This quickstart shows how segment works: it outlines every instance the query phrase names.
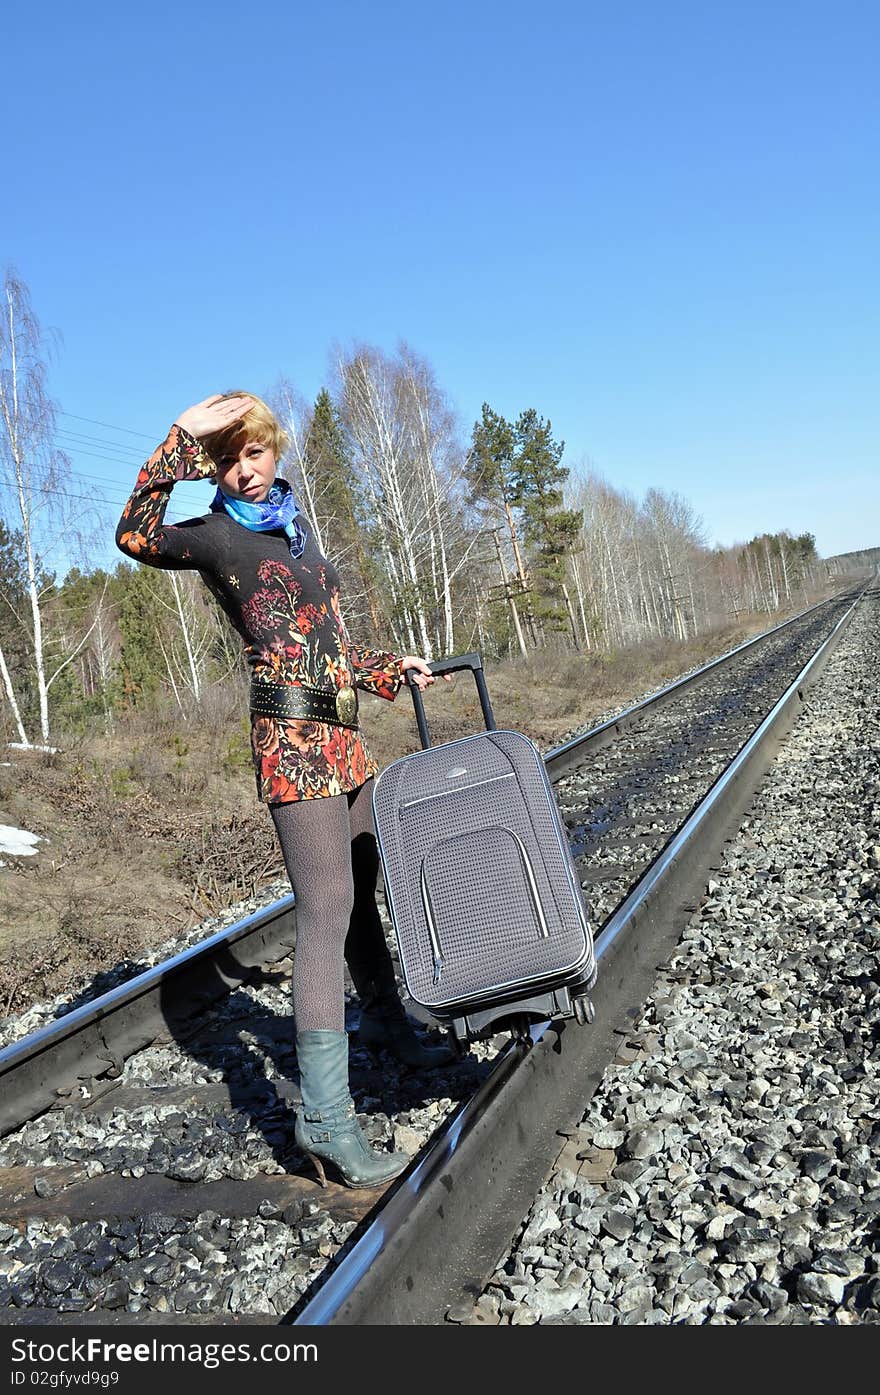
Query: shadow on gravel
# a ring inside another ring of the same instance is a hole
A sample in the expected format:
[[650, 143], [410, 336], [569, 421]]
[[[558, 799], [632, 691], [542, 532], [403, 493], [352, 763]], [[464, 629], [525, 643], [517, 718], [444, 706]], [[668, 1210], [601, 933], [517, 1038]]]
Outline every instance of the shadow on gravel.
[[57, 1005], [53, 1012], [53, 1018], [60, 1019], [79, 1008], [93, 1002], [97, 998], [145, 972], [145, 963], [126, 958], [119, 961], [107, 970], [97, 974], [74, 996]]
[[[256, 1000], [248, 989], [271, 986], [289, 996], [290, 971], [244, 970], [231, 953], [225, 952], [214, 960], [211, 975], [215, 982], [203, 982], [182, 1011], [177, 989], [162, 995], [163, 1016], [169, 1032], [184, 1053], [213, 1073], [221, 1072], [221, 1083], [228, 1093], [228, 1107], [218, 1101], [217, 1115], [228, 1115], [230, 1129], [239, 1133], [251, 1128], [261, 1134], [276, 1161], [287, 1172], [301, 1172], [308, 1167], [294, 1140], [294, 1122], [301, 1098], [295, 1048], [295, 1027], [292, 1012], [279, 1012]], [[377, 1057], [353, 1044], [350, 1048], [350, 1086], [358, 1113], [372, 1141], [390, 1137], [393, 1122], [440, 1099], [454, 1103], [471, 1096], [493, 1064], [470, 1055], [439, 1070], [423, 1072], [408, 1070], [384, 1055]], [[346, 1027], [351, 1032], [360, 1017], [356, 999], [346, 1006]], [[240, 985], [229, 992], [229, 982], [238, 980]]]

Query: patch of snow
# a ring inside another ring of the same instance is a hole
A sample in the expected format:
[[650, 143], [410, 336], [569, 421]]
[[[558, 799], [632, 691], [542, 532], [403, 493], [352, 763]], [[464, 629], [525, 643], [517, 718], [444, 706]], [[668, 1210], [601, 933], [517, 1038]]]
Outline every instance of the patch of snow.
[[37, 851], [36, 844], [43, 840], [41, 836], [10, 826], [0, 824], [0, 852], [16, 856], [34, 855]]

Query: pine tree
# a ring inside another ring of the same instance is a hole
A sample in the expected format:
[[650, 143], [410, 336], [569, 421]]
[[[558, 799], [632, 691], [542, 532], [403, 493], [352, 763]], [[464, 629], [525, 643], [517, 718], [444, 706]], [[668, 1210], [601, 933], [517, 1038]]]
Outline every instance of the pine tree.
[[515, 596], [520, 595], [524, 601], [525, 618], [533, 644], [537, 639], [532, 612], [529, 575], [523, 557], [514, 509], [516, 498], [515, 433], [512, 424], [484, 403], [480, 420], [473, 425], [472, 443], [465, 462], [465, 475], [468, 485], [467, 502], [492, 516], [503, 516], [510, 539], [516, 580], [512, 586], [508, 584], [501, 547], [495, 531], [502, 577], [521, 650], [526, 653]]
[[[374, 638], [381, 638], [383, 630], [377, 593], [377, 569], [373, 558], [365, 546], [362, 520], [365, 512], [352, 465], [345, 430], [339, 412], [326, 388], [322, 388], [316, 399], [304, 451], [306, 464], [313, 479], [320, 480], [322, 512], [326, 513], [330, 555], [341, 560], [352, 555], [360, 585], [370, 616]], [[351, 588], [347, 588], [348, 609], [351, 614], [357, 607]]]
[[493, 508], [503, 507], [505, 502], [510, 500], [512, 493], [514, 442], [513, 427], [505, 418], [483, 403], [481, 420], [473, 425], [472, 444], [467, 456], [465, 473], [468, 484], [468, 503]]
[[579, 533], [582, 523], [582, 511], [563, 508], [562, 485], [570, 472], [560, 464], [565, 442], [554, 441], [551, 425], [530, 408], [520, 414], [513, 431], [514, 443], [511, 476], [511, 500], [521, 511], [524, 523], [524, 533], [534, 576], [534, 608], [537, 616], [549, 629], [560, 632], [570, 628], [577, 641], [571, 608], [566, 589], [566, 557]]
[[304, 454], [309, 467], [321, 484], [321, 511], [331, 522], [334, 543], [338, 546], [351, 540], [355, 525], [354, 489], [344, 430], [337, 410], [326, 388], [322, 388], [316, 398], [305, 444]]

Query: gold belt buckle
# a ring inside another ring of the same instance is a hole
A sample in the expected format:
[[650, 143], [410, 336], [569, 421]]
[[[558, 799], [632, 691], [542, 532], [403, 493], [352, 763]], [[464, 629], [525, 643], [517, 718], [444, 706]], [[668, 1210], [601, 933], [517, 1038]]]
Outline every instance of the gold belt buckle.
[[357, 711], [357, 697], [355, 691], [352, 687], [346, 686], [337, 691], [335, 702], [336, 713], [341, 723], [350, 724], [355, 718]]

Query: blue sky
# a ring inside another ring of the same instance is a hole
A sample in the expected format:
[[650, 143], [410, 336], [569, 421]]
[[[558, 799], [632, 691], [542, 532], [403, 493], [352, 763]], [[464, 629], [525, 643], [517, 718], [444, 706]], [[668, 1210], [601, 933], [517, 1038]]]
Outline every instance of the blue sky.
[[[877, 64], [880, 8], [874, 1], [547, 3], [449, 3], [432, 9], [399, 3], [112, 5], [48, 3], [30, 12], [20, 5], [4, 19], [6, 144], [0, 212], [0, 256], [27, 280], [39, 318], [63, 336], [49, 375], [78, 484], [121, 506], [140, 459], [187, 404], [232, 385], [266, 391], [282, 372], [310, 399], [327, 380], [334, 345], [409, 343], [432, 363], [467, 436], [484, 400], [509, 417], [531, 405], [551, 420], [570, 466], [586, 459], [614, 485], [640, 494], [651, 485], [683, 494], [703, 520], [708, 541], [727, 544], [776, 527], [814, 531], [822, 555], [880, 544], [877, 444], [880, 180]], [[177, 516], [202, 509], [206, 494], [192, 487], [173, 500]]]

